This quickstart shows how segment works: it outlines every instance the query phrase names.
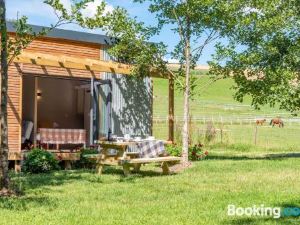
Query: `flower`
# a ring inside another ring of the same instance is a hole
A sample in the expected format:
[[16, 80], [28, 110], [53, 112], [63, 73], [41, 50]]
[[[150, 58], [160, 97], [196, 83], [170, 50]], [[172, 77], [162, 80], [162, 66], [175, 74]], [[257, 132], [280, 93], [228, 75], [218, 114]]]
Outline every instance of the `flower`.
[[203, 153], [207, 156], [208, 155], [208, 151], [206, 151]]

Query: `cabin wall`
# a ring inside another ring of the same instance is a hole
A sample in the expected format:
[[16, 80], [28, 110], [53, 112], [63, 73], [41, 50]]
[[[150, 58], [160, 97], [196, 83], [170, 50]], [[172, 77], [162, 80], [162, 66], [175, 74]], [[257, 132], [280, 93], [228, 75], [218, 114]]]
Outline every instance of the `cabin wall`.
[[[64, 55], [72, 57], [77, 57], [81, 58], [94, 59], [98, 60], [101, 59], [101, 50], [102, 46], [98, 44], [94, 44], [78, 42], [66, 40], [50, 38], [42, 38], [33, 41], [26, 49], [27, 52], [38, 52], [46, 54], [59, 55]], [[54, 67], [49, 67], [39, 66], [31, 64], [24, 64], [22, 68], [22, 73], [33, 74], [37, 74], [51, 76], [72, 77], [85, 78], [89, 78], [93, 77], [98, 79], [102, 76], [100, 72], [94, 72], [86, 70], [70, 69]]]
[[[124, 136], [124, 134], [129, 134], [144, 137], [152, 134], [152, 94], [152, 85], [151, 78], [137, 78], [115, 74], [109, 73], [104, 73], [103, 79], [111, 80], [112, 84], [112, 129], [112, 133], [119, 136]], [[106, 133], [108, 128], [104, 117], [102, 115], [102, 125], [100, 133]], [[106, 50], [104, 48], [103, 53], [103, 60], [111, 60]], [[108, 85], [103, 86], [103, 92], [102, 96], [107, 96], [108, 92]], [[106, 105], [102, 103], [102, 112], [106, 112]], [[101, 100], [105, 102], [105, 99]]]
[[100, 59], [100, 45], [87, 43], [78, 42], [66, 40], [57, 39], [49, 38], [39, 38], [41, 39], [34, 40], [26, 49], [26, 51], [31, 52], [38, 52], [46, 54], [58, 54], [66, 55], [72, 57], [79, 57], [93, 59]]
[[21, 119], [22, 111], [22, 77], [18, 67], [14, 64], [9, 67], [8, 74], [9, 79], [8, 80], [8, 106], [7, 110], [8, 116], [8, 139], [9, 151], [12, 152], [19, 152], [21, 149], [21, 129], [22, 117]]

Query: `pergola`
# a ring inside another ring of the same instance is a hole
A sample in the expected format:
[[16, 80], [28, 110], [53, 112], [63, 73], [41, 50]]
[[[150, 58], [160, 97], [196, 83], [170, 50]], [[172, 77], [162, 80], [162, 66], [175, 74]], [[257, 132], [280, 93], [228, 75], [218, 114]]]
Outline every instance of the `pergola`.
[[[120, 63], [111, 61], [107, 61], [99, 60], [77, 57], [72, 57], [64, 55], [52, 54], [47, 54], [35, 52], [23, 51], [21, 55], [17, 56], [14, 60], [15, 63], [33, 64], [34, 65], [40, 66], [61, 67], [59, 68], [74, 69], [85, 70], [97, 72], [105, 72], [118, 74], [129, 75], [131, 74], [132, 66], [130, 65]], [[170, 73], [162, 74], [154, 70], [151, 73], [151, 77], [163, 78], [169, 80], [169, 86], [168, 121], [168, 141], [174, 142], [174, 81], [172, 76]]]

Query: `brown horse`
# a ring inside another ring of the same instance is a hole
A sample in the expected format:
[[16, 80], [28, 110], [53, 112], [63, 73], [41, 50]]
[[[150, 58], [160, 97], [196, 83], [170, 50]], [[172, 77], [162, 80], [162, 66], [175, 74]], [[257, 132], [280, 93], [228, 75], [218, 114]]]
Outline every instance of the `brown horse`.
[[279, 125], [277, 126], [283, 128], [284, 126], [284, 125], [283, 121], [279, 118], [273, 118], [270, 122], [270, 126], [271, 124], [274, 128], [275, 125]]
[[261, 125], [262, 126], [266, 121], [266, 119], [257, 119], [256, 121], [256, 125]]

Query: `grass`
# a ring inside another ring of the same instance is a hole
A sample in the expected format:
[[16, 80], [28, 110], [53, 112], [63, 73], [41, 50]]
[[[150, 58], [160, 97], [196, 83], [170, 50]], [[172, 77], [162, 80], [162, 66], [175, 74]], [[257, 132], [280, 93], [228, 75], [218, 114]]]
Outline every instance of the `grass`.
[[89, 171], [62, 171], [47, 175], [28, 175], [19, 177], [25, 188], [27, 194], [19, 198], [5, 199], [0, 199], [0, 224], [7, 225], [19, 224], [26, 225], [38, 224], [57, 225], [76, 225], [137, 224], [153, 225], [182, 224], [208, 225], [225, 224], [255, 224], [259, 225], [278, 224], [286, 225], [299, 223], [299, 218], [283, 218], [276, 220], [269, 217], [264, 218], [258, 217], [227, 217], [227, 204], [233, 204], [244, 207], [263, 204], [267, 206], [282, 207], [289, 205], [300, 206], [300, 179], [296, 172], [300, 170], [300, 158], [286, 158], [274, 160], [240, 160], [240, 157], [231, 159], [211, 159], [194, 163], [193, 167], [180, 174], [169, 176], [163, 176], [153, 171], [153, 166], [147, 166], [142, 173], [125, 178], [121, 174], [120, 170], [108, 168], [104, 175], [100, 177]]
[[[264, 107], [259, 111], [254, 110], [251, 106], [251, 99], [246, 97], [243, 103], [236, 102], [233, 97], [235, 92], [233, 88], [234, 84], [233, 80], [228, 79], [219, 80], [209, 85], [206, 84], [210, 83], [210, 78], [206, 75], [199, 75], [199, 87], [200, 87], [197, 91], [197, 95], [191, 103], [191, 114], [195, 116], [204, 115], [219, 115], [223, 116], [238, 115], [264, 115], [280, 113], [287, 113], [286, 111], [280, 110], [276, 108], [271, 108], [267, 106]], [[155, 78], [153, 81], [154, 87], [154, 116], [163, 116], [167, 115], [168, 109], [166, 103], [168, 100], [168, 81], [164, 79]], [[183, 95], [181, 91], [175, 90], [175, 115], [179, 116], [183, 116]]]
[[[271, 152], [275, 151], [294, 152], [300, 152], [300, 146], [299, 135], [300, 129], [299, 124], [286, 124], [284, 128], [272, 127], [268, 125], [258, 127], [257, 130], [256, 147], [255, 144], [255, 124], [224, 124], [214, 123], [214, 128], [218, 130], [216, 132], [215, 145], [222, 142], [228, 144], [222, 147], [227, 147], [231, 144], [237, 144], [250, 145], [256, 151]], [[192, 126], [192, 135], [194, 142], [199, 142], [204, 143], [206, 127], [207, 125], [199, 122], [195, 122]], [[154, 136], [163, 139], [167, 139], [168, 129], [168, 125], [164, 122], [156, 123], [154, 125]], [[176, 139], [181, 139], [181, 124], [177, 124], [175, 134]], [[220, 131], [221, 127], [223, 131], [221, 140], [221, 133]]]

